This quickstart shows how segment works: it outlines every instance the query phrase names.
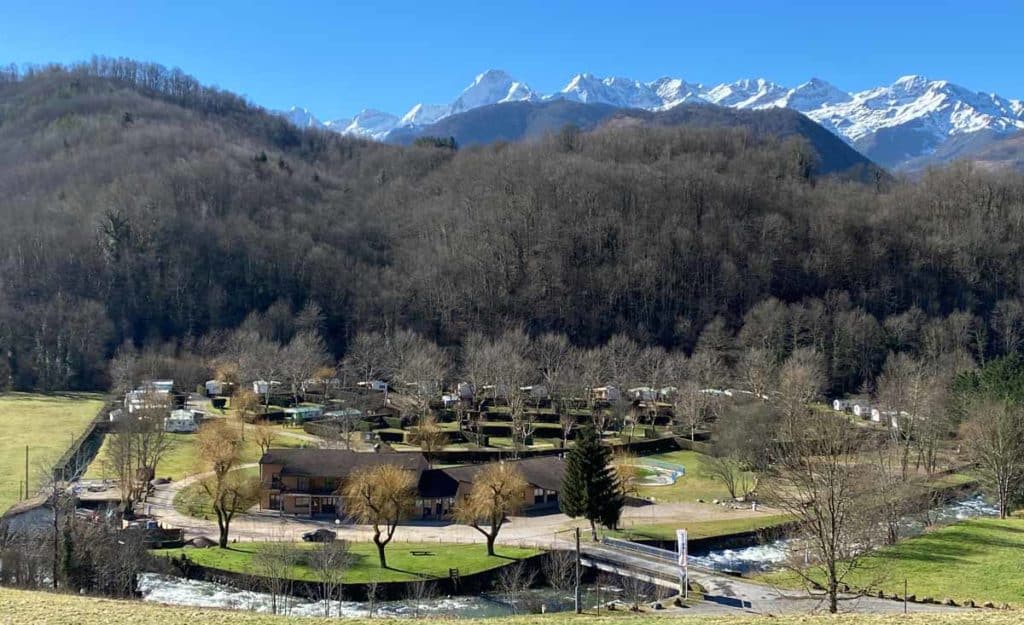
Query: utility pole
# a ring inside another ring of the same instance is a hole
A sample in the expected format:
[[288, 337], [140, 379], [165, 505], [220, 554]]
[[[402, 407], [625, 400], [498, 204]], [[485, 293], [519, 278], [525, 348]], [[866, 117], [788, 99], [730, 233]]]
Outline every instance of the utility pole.
[[903, 598], [904, 608], [904, 614], [906, 615], [908, 612], [908, 601], [907, 597], [908, 587], [908, 580], [909, 579], [905, 578]]
[[576, 557], [575, 580], [575, 590], [574, 594], [575, 604], [575, 610], [576, 614], [582, 614], [581, 571], [582, 567], [581, 558], [581, 542], [580, 527], [575, 527], [575, 549]]
[[25, 447], [25, 464], [24, 468], [25, 498], [28, 499], [29, 497], [29, 447], [27, 444]]

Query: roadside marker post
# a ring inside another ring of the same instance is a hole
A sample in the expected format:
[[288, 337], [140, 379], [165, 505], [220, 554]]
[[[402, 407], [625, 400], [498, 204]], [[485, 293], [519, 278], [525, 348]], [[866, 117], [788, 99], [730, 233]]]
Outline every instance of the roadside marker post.
[[688, 554], [687, 529], [677, 529], [677, 546], [679, 573], [680, 577], [681, 593], [684, 600], [688, 600]]

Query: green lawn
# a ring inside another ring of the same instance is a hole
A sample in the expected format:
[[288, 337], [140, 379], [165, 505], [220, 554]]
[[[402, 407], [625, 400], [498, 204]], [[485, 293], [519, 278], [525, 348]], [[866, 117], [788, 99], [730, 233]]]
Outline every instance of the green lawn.
[[685, 466], [685, 475], [677, 480], [675, 484], [666, 486], [640, 486], [637, 492], [641, 497], [651, 499], [659, 503], [695, 502], [698, 498], [709, 502], [715, 499], [725, 499], [729, 497], [728, 491], [721, 483], [704, 476], [704, 463], [707, 456], [693, 451], [681, 450], [667, 453], [638, 457], [637, 462], [642, 465], [646, 459], [650, 459]]
[[0, 393], [0, 479], [0, 513], [18, 501], [21, 482], [24, 478], [25, 446], [29, 446], [29, 471], [30, 493], [35, 492], [41, 470], [49, 468], [68, 448], [74, 438], [81, 434], [103, 404], [102, 396], [97, 394], [75, 393], [50, 394]]
[[[158, 477], [179, 480], [198, 471], [197, 464], [196, 434], [176, 434], [169, 434], [172, 440], [172, 446], [158, 464], [156, 472]], [[87, 470], [85, 477], [90, 479], [115, 478], [114, 474], [110, 469], [106, 460], [106, 442]], [[241, 462], [246, 463], [258, 462], [262, 452], [250, 435], [246, 440], [242, 451]], [[300, 439], [281, 434], [276, 437], [273, 446], [281, 448], [303, 447], [307, 443]], [[247, 430], [252, 428], [248, 425]]]
[[671, 541], [676, 539], [676, 530], [681, 529], [687, 529], [689, 539], [696, 539], [720, 536], [763, 529], [786, 523], [791, 518], [785, 515], [768, 515], [764, 516], [706, 521], [651, 524], [633, 526], [614, 532], [613, 535], [630, 539]]
[[[987, 601], [1024, 606], [1024, 585], [1020, 584], [1024, 565], [1021, 556], [1024, 551], [1024, 519], [975, 519], [938, 529], [930, 533], [903, 541], [864, 560], [864, 567], [856, 570], [845, 580], [852, 586], [883, 590], [887, 593], [902, 595], [906, 579], [908, 592], [920, 598], [927, 596], [940, 600], [951, 598], [959, 602], [972, 599], [979, 604]], [[766, 580], [785, 585], [792, 585], [791, 574], [775, 573], [767, 576]]]
[[[450, 568], [458, 568], [462, 576], [505, 565], [512, 561], [538, 554], [538, 550], [500, 546], [496, 547], [497, 556], [487, 556], [484, 544], [396, 543], [389, 545], [386, 552], [389, 568], [383, 570], [379, 565], [374, 543], [350, 543], [353, 561], [345, 573], [345, 583], [355, 583], [405, 581], [448, 577]], [[194, 563], [227, 571], [253, 573], [252, 558], [260, 543], [237, 543], [226, 549], [192, 549], [164, 550], [154, 553], [169, 557], [185, 553]], [[315, 580], [315, 573], [304, 563], [293, 568], [292, 579]], [[304, 550], [312, 549], [313, 545], [298, 542], [298, 548]]]

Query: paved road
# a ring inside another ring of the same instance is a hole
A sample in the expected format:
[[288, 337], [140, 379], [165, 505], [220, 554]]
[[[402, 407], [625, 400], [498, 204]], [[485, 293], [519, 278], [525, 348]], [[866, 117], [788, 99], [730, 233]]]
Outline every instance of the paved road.
[[[699, 584], [705, 589], [704, 602], [697, 607], [699, 611], [722, 611], [752, 613], [763, 615], [805, 613], [827, 610], [827, 601], [824, 595], [811, 596], [803, 592], [780, 589], [731, 576], [722, 575], [708, 569], [690, 566], [688, 571], [691, 580]], [[672, 563], [600, 545], [586, 544], [583, 548], [584, 553], [591, 558], [657, 574], [661, 578], [671, 580], [677, 579], [678, 568]], [[867, 613], [902, 613], [903, 603], [882, 599], [847, 594], [842, 596], [840, 610]], [[952, 612], [959, 609], [933, 604], [908, 604], [908, 611], [925, 613]]]

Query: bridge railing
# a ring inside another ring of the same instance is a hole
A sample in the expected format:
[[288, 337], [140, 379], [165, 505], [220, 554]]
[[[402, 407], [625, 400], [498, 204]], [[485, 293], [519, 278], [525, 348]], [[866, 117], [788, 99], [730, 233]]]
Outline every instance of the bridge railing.
[[678, 554], [674, 551], [669, 550], [630, 541], [607, 537], [602, 537], [601, 543], [611, 548], [629, 551], [653, 557], [671, 563], [678, 563]]

